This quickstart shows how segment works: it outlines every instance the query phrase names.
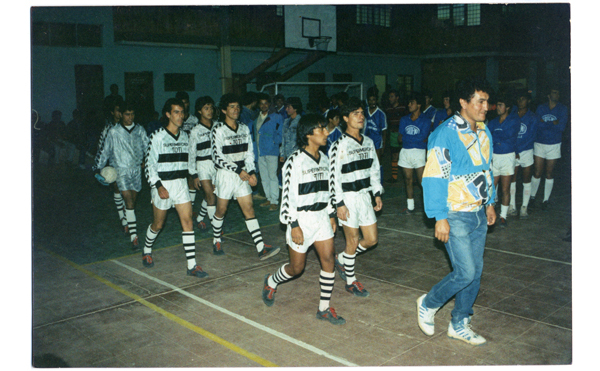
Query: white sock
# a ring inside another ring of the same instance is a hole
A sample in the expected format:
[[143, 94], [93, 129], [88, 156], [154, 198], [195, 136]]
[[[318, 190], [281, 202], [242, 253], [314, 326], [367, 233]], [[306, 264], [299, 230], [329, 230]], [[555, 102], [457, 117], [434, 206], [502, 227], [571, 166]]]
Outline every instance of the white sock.
[[200, 211], [198, 214], [196, 221], [198, 223], [202, 221], [206, 215], [207, 211], [207, 203], [205, 199], [202, 202]]
[[114, 193], [113, 195], [115, 204], [117, 208], [118, 214], [121, 221], [123, 227], [127, 225], [127, 221], [125, 215], [124, 209], [125, 209], [124, 205], [124, 201], [120, 192], [118, 193]]
[[187, 261], [187, 268], [192, 269], [196, 265], [195, 254], [195, 240], [194, 231], [186, 232], [182, 232], [182, 237], [183, 245]]
[[346, 282], [349, 286], [351, 284], [356, 280], [355, 275], [355, 265], [356, 253], [352, 255], [346, 254], [348, 253], [343, 253], [344, 257], [344, 266], [346, 277]]
[[530, 198], [535, 198], [540, 184], [541, 179], [539, 178], [535, 178], [533, 175], [531, 182], [531, 193]]
[[128, 227], [130, 235], [130, 238], [132, 242], [137, 236], [137, 227], [135, 211], [134, 209], [126, 209], [125, 212]]
[[414, 210], [414, 199], [407, 199], [407, 208], [410, 210]]
[[551, 194], [553, 188], [554, 180], [555, 179], [545, 179], [544, 198], [543, 202], [548, 201], [548, 200]]
[[330, 299], [332, 293], [335, 280], [335, 271], [330, 273], [325, 271], [321, 270], [319, 279], [320, 285], [320, 294], [319, 311], [323, 311], [329, 308]]
[[530, 199], [531, 193], [531, 183], [523, 183], [523, 206], [526, 207], [527, 207]]
[[196, 194], [197, 191], [194, 189], [189, 189], [189, 191], [191, 199], [192, 206], [193, 206], [195, 202]]
[[509, 206], [507, 205], [501, 205], [501, 208], [500, 217], [506, 219]]
[[221, 242], [221, 237], [222, 229], [224, 218], [219, 218], [215, 216], [217, 215], [213, 215], [213, 218], [211, 219], [211, 223], [213, 230], [213, 244], [218, 243], [216, 242]]
[[151, 229], [151, 225], [149, 225], [146, 236], [145, 245], [143, 251], [144, 254], [150, 254], [152, 251], [152, 247], [155, 240], [160, 230], [155, 232]]
[[511, 182], [510, 187], [510, 205], [511, 207], [516, 209], [516, 182]]

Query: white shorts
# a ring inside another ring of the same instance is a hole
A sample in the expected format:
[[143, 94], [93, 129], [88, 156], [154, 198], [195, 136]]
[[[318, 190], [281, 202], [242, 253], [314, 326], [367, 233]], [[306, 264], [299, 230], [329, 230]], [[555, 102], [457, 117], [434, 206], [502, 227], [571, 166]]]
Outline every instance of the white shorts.
[[531, 166], [534, 162], [533, 155], [534, 150], [532, 149], [528, 149], [530, 150], [526, 150], [519, 153], [519, 157], [516, 161], [516, 165], [514, 166], [520, 166], [524, 168]]
[[377, 221], [371, 199], [370, 193], [360, 192], [361, 193], [349, 192], [343, 196], [345, 206], [348, 208], [349, 216], [346, 221], [339, 219], [339, 225], [345, 225], [352, 228], [358, 228], [361, 226], [368, 226], [376, 223]]
[[206, 160], [202, 161], [196, 161], [196, 167], [199, 180], [211, 180], [214, 185], [216, 174], [216, 169], [212, 160]]
[[286, 243], [294, 250], [301, 253], [306, 253], [312, 244], [317, 241], [325, 241], [334, 237], [334, 233], [331, 225], [330, 218], [325, 208], [323, 210], [315, 212], [313, 211], [303, 211], [298, 213], [298, 223], [303, 233], [304, 243], [301, 245], [295, 244], [292, 240], [291, 232], [292, 228], [288, 223], [286, 233]]
[[135, 167], [131, 168], [115, 168], [117, 175], [117, 180], [116, 178], [117, 185], [120, 191], [128, 191], [132, 190], [138, 192], [140, 192], [142, 188], [142, 184], [141, 167]]
[[534, 156], [540, 157], [548, 160], [557, 159], [561, 158], [561, 143], [553, 144], [549, 144], [534, 143]]
[[426, 149], [416, 149], [418, 148], [408, 149], [402, 148], [400, 152], [399, 158], [398, 165], [403, 168], [409, 168], [414, 169], [424, 167], [426, 163]]
[[226, 170], [217, 169], [214, 183], [215, 187], [215, 194], [218, 198], [228, 200], [234, 198], [239, 198], [252, 194], [252, 189], [247, 181], [242, 181], [240, 177], [237, 173]]
[[191, 201], [187, 179], [176, 179], [172, 180], [160, 181], [169, 193], [169, 199], [161, 199], [156, 188], [151, 188], [151, 196], [152, 204], [157, 208], [161, 210], [167, 210], [179, 204], [183, 204]]
[[501, 176], [511, 176], [514, 174], [515, 164], [515, 158], [516, 156], [514, 152], [513, 153], [501, 154], [493, 154], [491, 168], [494, 177]]

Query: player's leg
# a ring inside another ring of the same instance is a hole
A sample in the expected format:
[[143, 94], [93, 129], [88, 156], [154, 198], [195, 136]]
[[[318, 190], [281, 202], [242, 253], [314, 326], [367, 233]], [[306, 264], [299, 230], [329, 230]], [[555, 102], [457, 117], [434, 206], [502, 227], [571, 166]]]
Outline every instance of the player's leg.
[[405, 214], [409, 214], [414, 211], [414, 197], [413, 180], [414, 182], [413, 175], [413, 168], [402, 167], [402, 171], [403, 171], [406, 189], [407, 201], [407, 209], [402, 212]]
[[187, 178], [187, 182], [192, 206], [194, 206], [196, 195], [197, 192], [194, 185], [194, 180], [192, 176], [188, 175]]
[[264, 244], [259, 223], [255, 216], [252, 197], [251, 195], [241, 196], [236, 198], [245, 218], [245, 222], [248, 230], [252, 238], [258, 253], [259, 258], [263, 260], [277, 254], [280, 250], [280, 248]]
[[540, 156], [534, 155], [534, 162], [533, 166], [534, 173], [531, 182], [531, 195], [530, 199], [532, 206], [536, 196], [540, 183], [545, 164], [545, 158]]
[[176, 203], [175, 208], [178, 214], [182, 227], [182, 240], [187, 263], [187, 275], [202, 277], [208, 276], [197, 263], [195, 257], [195, 239], [193, 226], [192, 207], [191, 201], [183, 203], [177, 204]]
[[419, 187], [422, 187], [422, 180], [425, 166], [424, 165], [416, 168], [415, 169], [417, 183]]
[[125, 206], [125, 211], [130, 238], [132, 245], [133, 249], [138, 249], [137, 223], [135, 211], [135, 206], [137, 198], [138, 193], [134, 190], [126, 190], [121, 192], [124, 200]]
[[279, 267], [274, 274], [267, 274], [264, 279], [264, 285], [262, 293], [263, 302], [268, 306], [272, 306], [275, 299], [274, 295], [275, 295], [278, 285], [284, 283], [301, 274], [304, 270], [306, 258], [306, 254], [293, 249], [288, 245], [289, 257], [289, 262]]
[[516, 189], [517, 173], [521, 170], [521, 166], [517, 164], [515, 167], [514, 173], [511, 177], [510, 190], [510, 198], [508, 214], [512, 216], [516, 215]]
[[553, 173], [556, 164], [559, 159], [547, 159], [545, 166], [545, 184], [544, 193], [543, 206], [546, 206], [552, 191], [554, 182]]
[[216, 196], [216, 203], [215, 212], [211, 221], [213, 232], [213, 254], [223, 255], [223, 251], [221, 246], [222, 242], [221, 240], [224, 217], [228, 207], [229, 199], [223, 199]]
[[398, 168], [399, 152], [399, 148], [397, 147], [391, 147], [391, 152], [392, 150], [391, 157], [391, 177], [390, 182], [395, 183], [397, 182], [398, 174]]
[[196, 221], [198, 224], [198, 228], [204, 231], [207, 227], [203, 220], [205, 215], [208, 215], [208, 218], [211, 223], [216, 210], [216, 197], [214, 193], [214, 185], [210, 179], [205, 180], [201, 180], [201, 186], [204, 192], [205, 198], [202, 203], [202, 207]]
[[532, 190], [532, 173], [533, 165], [525, 167], [522, 168], [523, 195], [523, 199], [521, 208], [520, 213], [520, 218], [524, 219], [528, 217], [527, 210], [531, 198]]
[[503, 175], [499, 177], [500, 179], [500, 187], [502, 191], [501, 201], [500, 224], [501, 227], [506, 227], [506, 219], [508, 215], [508, 211], [510, 202], [510, 185], [512, 176], [508, 175]]
[[258, 167], [260, 175], [260, 179], [266, 199], [263, 203], [258, 206], [264, 207], [268, 207], [271, 205], [270, 192], [271, 192], [268, 173], [267, 156], [259, 156], [258, 161]]
[[319, 277], [320, 289], [320, 298], [318, 311], [316, 315], [318, 319], [326, 320], [333, 324], [338, 325], [343, 324], [346, 322], [344, 318], [337, 315], [335, 309], [330, 306], [330, 301], [334, 286], [335, 279], [334, 246], [333, 238], [322, 241], [315, 241], [314, 246], [319, 258], [321, 265], [321, 269]]
[[158, 235], [162, 228], [163, 228], [167, 213], [167, 210], [163, 210], [158, 208], [153, 204], [153, 222], [149, 226], [147, 230], [145, 242], [143, 250], [142, 258], [143, 266], [150, 267], [154, 266], [152, 255], [152, 247]]
[[120, 220], [125, 234], [129, 234], [125, 212], [125, 208], [123, 198], [117, 185], [117, 182], [113, 182], [111, 185], [113, 192], [113, 196], [114, 202], [116, 206], [118, 214]]

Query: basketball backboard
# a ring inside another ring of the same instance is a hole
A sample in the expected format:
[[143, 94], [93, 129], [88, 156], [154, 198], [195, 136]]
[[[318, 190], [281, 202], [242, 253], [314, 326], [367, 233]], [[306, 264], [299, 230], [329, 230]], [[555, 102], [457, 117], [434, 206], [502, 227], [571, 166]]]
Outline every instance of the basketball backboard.
[[285, 35], [285, 44], [286, 48], [290, 48], [310, 50], [325, 50], [331, 52], [336, 52], [336, 7], [327, 5], [286, 5], [284, 9]]

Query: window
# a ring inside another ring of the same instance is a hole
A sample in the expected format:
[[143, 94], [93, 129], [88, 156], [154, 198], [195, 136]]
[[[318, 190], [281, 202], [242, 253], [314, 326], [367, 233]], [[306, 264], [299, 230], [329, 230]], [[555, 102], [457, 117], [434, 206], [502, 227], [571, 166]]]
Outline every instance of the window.
[[390, 28], [391, 8], [389, 5], [357, 5], [357, 17], [356, 24], [365, 24], [386, 27]]
[[457, 26], [479, 26], [481, 15], [480, 4], [446, 4], [437, 6], [437, 18], [441, 21], [447, 21], [452, 20], [452, 25]]
[[413, 91], [413, 76], [411, 75], [398, 75], [397, 82], [398, 87], [398, 91], [406, 97], [408, 97]]
[[193, 73], [165, 73], [164, 75], [165, 91], [195, 91], [195, 81]]
[[102, 25], [63, 23], [36, 22], [32, 24], [31, 33], [32, 31], [31, 39], [33, 45], [48, 46], [73, 47], [102, 47]]

